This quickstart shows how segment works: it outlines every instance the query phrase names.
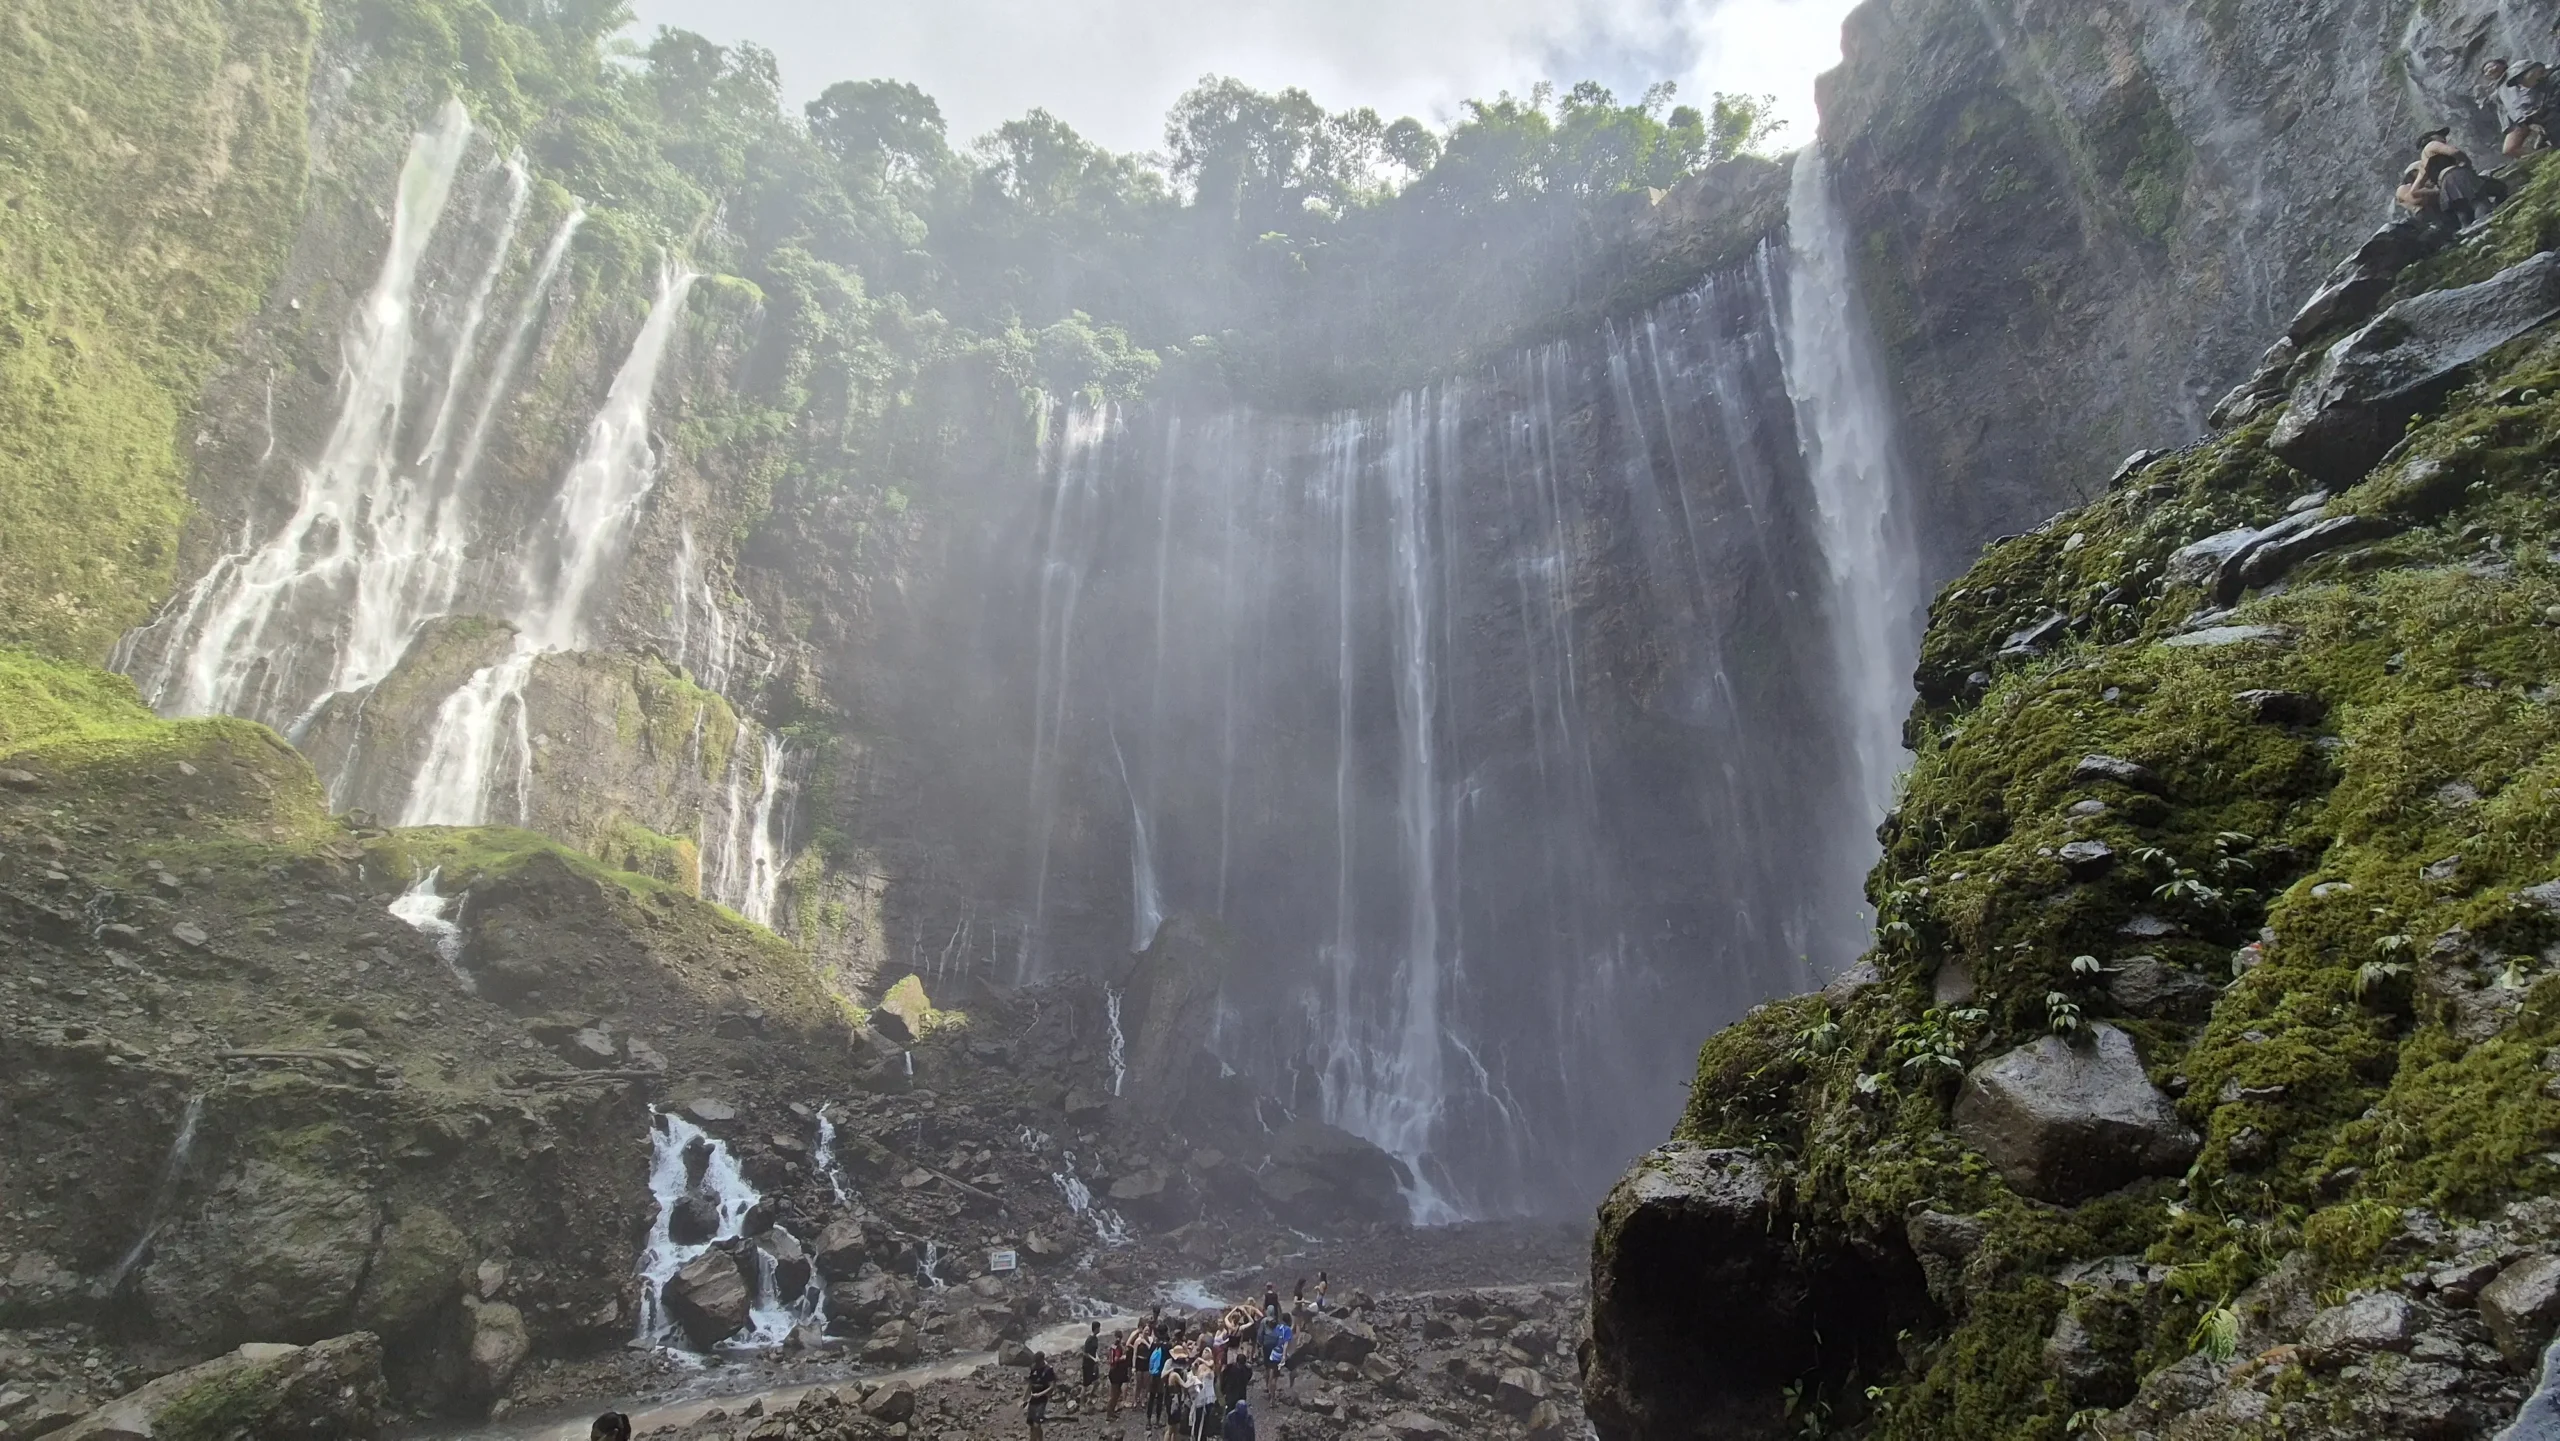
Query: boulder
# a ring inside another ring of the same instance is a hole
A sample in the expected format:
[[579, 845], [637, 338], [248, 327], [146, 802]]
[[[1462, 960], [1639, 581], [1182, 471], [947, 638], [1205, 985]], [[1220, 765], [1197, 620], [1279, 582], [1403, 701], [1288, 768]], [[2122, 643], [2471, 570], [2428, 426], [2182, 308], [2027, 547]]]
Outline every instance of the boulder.
[[1259, 1188], [1284, 1220], [1305, 1224], [1401, 1223], [1409, 1219], [1410, 1209], [1405, 1198], [1415, 1181], [1404, 1163], [1368, 1141], [1325, 1123], [1301, 1116], [1268, 1137], [1268, 1162]]
[[1978, 993], [1978, 987], [1970, 965], [1960, 956], [1951, 955], [1942, 960], [1932, 979], [1932, 1003], [1939, 1008], [1954, 1008], [1970, 1004]]
[[1394, 1413], [1387, 1417], [1383, 1424], [1388, 1434], [1400, 1441], [1440, 1441], [1455, 1434], [1447, 1424], [1419, 1411], [1405, 1410]]
[[1319, 1313], [1307, 1322], [1298, 1335], [1297, 1349], [1319, 1360], [1356, 1365], [1378, 1349], [1379, 1337], [1375, 1329], [1364, 1322]]
[[249, 1341], [317, 1342], [345, 1324], [355, 1305], [383, 1221], [380, 1203], [351, 1177], [260, 1158], [220, 1183], [197, 1216], [158, 1239], [140, 1286], [152, 1315], [170, 1338], [202, 1350]]
[[2407, 1353], [2414, 1343], [2418, 1328], [2416, 1309], [2406, 1297], [2393, 1292], [2363, 1292], [2315, 1314], [2305, 1329], [2302, 1347], [2315, 1366], [2333, 1369], [2375, 1352]]
[[2058, 849], [2057, 856], [2073, 879], [2084, 881], [2098, 879], [2113, 867], [2116, 857], [2112, 848], [2103, 842], [2093, 839], [2084, 839], [2065, 843]]
[[2289, 646], [2295, 634], [2285, 626], [2258, 624], [2206, 626], [2164, 638], [2160, 643], [2163, 647], [2183, 649], [2216, 649], [2239, 645]]
[[1980, 1064], [1968, 1076], [1954, 1111], [1955, 1129], [1965, 1143], [1986, 1156], [2015, 1190], [2037, 1199], [2067, 1204], [2112, 1190], [2142, 1177], [2182, 1172], [2201, 1146], [2200, 1138], [2179, 1120], [2167, 1096], [2150, 1082], [2129, 1038], [2119, 1029], [2100, 1023], [2088, 1026], [2086, 1039], [2077, 1045], [2051, 1035]]
[[2208, 1017], [2221, 989], [2211, 980], [2146, 954], [2122, 958], [2110, 966], [2106, 984], [2109, 999], [2125, 1014], [2141, 1018], [2199, 1021]]
[[202, 1422], [218, 1405], [219, 1434], [256, 1437], [260, 1441], [357, 1441], [378, 1434], [385, 1398], [381, 1343], [372, 1333], [358, 1332], [304, 1346], [251, 1343], [205, 1363], [162, 1377], [51, 1434], [58, 1441], [163, 1441], [209, 1434]]
[[689, 1191], [679, 1196], [669, 1213], [669, 1236], [677, 1245], [695, 1245], [707, 1243], [718, 1234], [720, 1227], [719, 1206], [715, 1199], [701, 1191]]
[[2478, 1295], [2477, 1307], [2502, 1355], [2519, 1370], [2529, 1366], [2560, 1324], [2560, 1257], [2536, 1252], [2507, 1265]]
[[684, 1266], [665, 1284], [662, 1297], [668, 1313], [695, 1349], [706, 1351], [747, 1325], [751, 1292], [735, 1258], [726, 1252], [711, 1249]]
[[2560, 252], [2545, 251], [2473, 285], [2421, 294], [2393, 305], [2373, 321], [2333, 345], [2294, 394], [2270, 437], [2269, 448], [2285, 462], [2321, 480], [2350, 484], [2372, 467], [2400, 438], [2408, 420], [2442, 397], [2476, 360], [2560, 315]]
[[2496, 1435], [2495, 1441], [2560, 1441], [2560, 1340], [2556, 1340], [2542, 1356], [2538, 1384], [2521, 1405], [2513, 1421]]
[[[1603, 1200], [1594, 1239], [1583, 1406], [1602, 1441], [1700, 1435], [1777, 1436], [1786, 1428], [1785, 1387], [1813, 1373], [1843, 1374], [1866, 1357], [1881, 1367], [1898, 1331], [1933, 1314], [1921, 1268], [1897, 1236], [1865, 1237], [1856, 1244], [1793, 1224], [1782, 1173], [1754, 1152], [1671, 1143], [1642, 1157]], [[1702, 1434], [1701, 1418], [1713, 1418], [1721, 1430]]]
[[2166, 562], [2165, 575], [2172, 584], [2202, 584], [2211, 580], [2228, 557], [2255, 537], [2257, 531], [2248, 527], [2238, 527], [2214, 534], [2173, 551]]
[[928, 1027], [934, 1010], [920, 977], [910, 974], [892, 985], [872, 1012], [871, 1023], [885, 1035], [903, 1044], [922, 1036]]
[[2362, 323], [2386, 297], [2399, 272], [2411, 264], [2446, 247], [2454, 237], [2454, 228], [2436, 213], [2419, 213], [2400, 218], [2374, 231], [2351, 256], [2339, 263], [2289, 322], [2284, 337], [2298, 345], [2308, 343], [2342, 326]]
[[911, 1319], [901, 1318], [881, 1326], [863, 1348], [862, 1359], [870, 1365], [904, 1365], [914, 1362], [921, 1354], [921, 1334]]
[[1527, 1441], [1564, 1441], [1566, 1434], [1565, 1423], [1561, 1412], [1552, 1401], [1542, 1401], [1533, 1408], [1525, 1419]]
[[1546, 1401], [1548, 1388], [1542, 1374], [1528, 1367], [1513, 1367], [1501, 1372], [1494, 1396], [1496, 1408], [1506, 1414], [1524, 1418]]
[[1821, 993], [1827, 1003], [1836, 1008], [1846, 1006], [1862, 993], [1883, 981], [1883, 974], [1871, 961], [1862, 957], [1852, 963], [1823, 987]]
[[483, 1301], [466, 1295], [462, 1307], [460, 1391], [472, 1401], [485, 1406], [503, 1396], [532, 1349], [529, 1333], [522, 1313], [514, 1305]]
[[2224, 608], [2235, 604], [2247, 591], [2271, 585], [2305, 561], [2333, 549], [2394, 534], [2404, 528], [2399, 522], [2380, 516], [2348, 515], [2325, 517], [2316, 508], [2288, 516], [2256, 534], [2223, 561], [2216, 574], [2212, 594], [2213, 603]]
[[808, 1252], [794, 1235], [779, 1226], [774, 1226], [758, 1234], [752, 1243], [756, 1249], [772, 1259], [774, 1296], [786, 1300], [799, 1296], [807, 1289], [813, 1268]]
[[880, 1386], [862, 1401], [861, 1410], [867, 1416], [885, 1426], [893, 1426], [907, 1421], [915, 1414], [916, 1398], [913, 1386], [906, 1380], [891, 1380]]
[[851, 1217], [843, 1217], [831, 1222], [819, 1232], [811, 1249], [811, 1260], [818, 1274], [830, 1281], [848, 1280], [854, 1276], [869, 1257], [865, 1233], [859, 1221]]

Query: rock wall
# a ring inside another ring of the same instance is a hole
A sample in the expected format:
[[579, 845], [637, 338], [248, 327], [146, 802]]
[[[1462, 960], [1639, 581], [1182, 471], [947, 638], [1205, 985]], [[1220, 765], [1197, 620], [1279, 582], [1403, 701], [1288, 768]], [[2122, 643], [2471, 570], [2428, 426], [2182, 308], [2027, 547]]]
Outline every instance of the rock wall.
[[1869, 304], [1900, 395], [1904, 437], [1918, 466], [1926, 553], [1935, 576], [1959, 571], [1983, 541], [2095, 497], [2125, 454], [2201, 436], [2207, 415], [2335, 262], [2391, 213], [2390, 194], [2422, 131], [2448, 124], [2476, 156], [2496, 156], [2495, 122], [2475, 87], [2480, 62], [2503, 54], [2519, 61], [2549, 51], [2556, 12], [2547, 5], [2350, 0], [2319, 4], [2040, 3], [2036, 0], [1871, 0], [1844, 27], [1844, 64], [1820, 82], [1821, 132], [1859, 248]]

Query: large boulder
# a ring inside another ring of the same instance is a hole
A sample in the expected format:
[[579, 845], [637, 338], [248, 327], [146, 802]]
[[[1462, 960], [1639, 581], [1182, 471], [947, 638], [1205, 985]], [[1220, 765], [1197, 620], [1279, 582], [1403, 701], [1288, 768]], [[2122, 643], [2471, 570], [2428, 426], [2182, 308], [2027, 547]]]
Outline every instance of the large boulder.
[[1843, 1238], [1828, 1230], [1796, 1227], [1781, 1175], [1750, 1151], [1703, 1148], [1675, 1142], [1643, 1157], [1602, 1202], [1594, 1241], [1584, 1405], [1602, 1441], [1752, 1441], [1789, 1435], [1784, 1389], [1797, 1382], [1838, 1383], [1889, 1364], [1895, 1333], [1931, 1314], [1923, 1276], [1900, 1235]]
[[1318, 1313], [1306, 1322], [1299, 1334], [1296, 1349], [1318, 1360], [1356, 1365], [1367, 1358], [1379, 1347], [1379, 1334], [1365, 1322]]
[[749, 1320], [750, 1290], [735, 1258], [725, 1251], [709, 1250], [684, 1266], [664, 1285], [663, 1298], [668, 1313], [695, 1349], [708, 1349], [741, 1329]]
[[818, 1273], [829, 1281], [845, 1280], [854, 1277], [868, 1258], [868, 1245], [865, 1232], [858, 1219], [843, 1217], [831, 1222], [821, 1230], [811, 1248], [811, 1259]]
[[381, 1204], [350, 1178], [255, 1158], [219, 1183], [199, 1214], [159, 1240], [140, 1286], [151, 1313], [169, 1338], [200, 1350], [252, 1341], [306, 1342], [320, 1340], [346, 1324], [368, 1271], [382, 1220]]
[[465, 1297], [462, 1304], [462, 1331], [459, 1349], [462, 1370], [460, 1390], [469, 1400], [485, 1405], [501, 1398], [530, 1353], [532, 1345], [525, 1320], [517, 1306]]
[[2478, 1309], [2502, 1355], [2519, 1371], [2527, 1367], [2560, 1325], [2560, 1257], [2538, 1253], [2523, 1257], [2504, 1268], [2478, 1295]]
[[1406, 1198], [1415, 1181], [1407, 1165], [1368, 1141], [1314, 1119], [1300, 1118], [1277, 1130], [1268, 1140], [1268, 1163], [1258, 1177], [1259, 1189], [1281, 1219], [1307, 1225], [1407, 1221], [1411, 1214]]
[[2013, 1189], [2037, 1199], [2067, 1204], [2109, 1191], [2146, 1176], [2177, 1174], [2189, 1164], [2201, 1145], [2199, 1136], [2179, 1120], [2169, 1099], [2148, 1079], [2130, 1040], [2119, 1028], [2093, 1023], [2078, 1042], [2051, 1035], [1980, 1064], [1968, 1076], [1954, 1111], [1955, 1129], [1966, 1144], [1986, 1155]]
[[2474, 285], [2425, 293], [2400, 302], [2329, 349], [2309, 379], [2297, 388], [2269, 441], [2278, 457], [2311, 475], [2330, 482], [2353, 482], [2371, 468], [2403, 434], [2407, 421], [2443, 396], [2475, 361], [2560, 315], [2560, 252], [2545, 251]]
[[381, 1343], [373, 1334], [358, 1332], [304, 1346], [248, 1342], [229, 1354], [160, 1378], [51, 1434], [58, 1441], [175, 1441], [179, 1438], [248, 1436], [263, 1441], [357, 1441], [377, 1434], [385, 1399]]

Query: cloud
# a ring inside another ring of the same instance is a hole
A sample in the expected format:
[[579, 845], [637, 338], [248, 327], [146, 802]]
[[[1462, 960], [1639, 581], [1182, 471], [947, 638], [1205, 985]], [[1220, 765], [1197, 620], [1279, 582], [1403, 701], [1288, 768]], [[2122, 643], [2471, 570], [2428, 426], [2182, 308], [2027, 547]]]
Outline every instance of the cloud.
[[1045, 108], [1097, 141], [1126, 151], [1160, 149], [1163, 115], [1175, 97], [1205, 74], [1230, 74], [1265, 88], [1301, 85], [1331, 109], [1360, 105], [1446, 124], [1465, 98], [1525, 89], [1537, 80], [1599, 79], [1630, 99], [1655, 80], [1674, 80], [1684, 98], [1700, 101], [1715, 90], [1776, 94], [1792, 146], [1812, 134], [1812, 77], [1837, 61], [1839, 25], [1852, 0], [932, 0], [635, 0], [641, 34], [663, 24], [693, 30], [725, 44], [750, 39], [777, 51], [789, 99], [799, 103], [836, 80], [884, 77], [913, 81], [940, 100], [956, 140], [970, 138], [1034, 107]]

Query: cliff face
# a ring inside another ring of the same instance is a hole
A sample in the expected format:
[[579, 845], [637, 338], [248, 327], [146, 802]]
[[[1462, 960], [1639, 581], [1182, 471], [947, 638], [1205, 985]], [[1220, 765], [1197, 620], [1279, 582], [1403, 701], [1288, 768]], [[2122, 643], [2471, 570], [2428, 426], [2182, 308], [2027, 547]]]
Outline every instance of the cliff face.
[[2496, 155], [2495, 121], [2475, 89], [2479, 64], [2492, 56], [2532, 57], [2550, 49], [2554, 8], [2541, 4], [2048, 4], [2007, 0], [1877, 0], [1854, 11], [1844, 31], [1844, 64], [1821, 82], [1822, 135], [1858, 245], [1870, 309], [1895, 379], [1933, 574], [1953, 574], [1983, 541], [2095, 496], [2125, 454], [2198, 438], [2209, 413], [2331, 267], [2390, 211], [2390, 193], [2421, 132], [2446, 124], [2479, 157]]
[[[1767, 1006], [1707, 1042], [1676, 1138], [1632, 1170], [1601, 1210], [1586, 1384], [1603, 1436], [1772, 1436], [1810, 1406], [1833, 1427], [1873, 1436], [2488, 1436], [2515, 1415], [2553, 1331], [2560, 1103], [2545, 1084], [2559, 987], [2552, 868], [2554, 538], [2555, 178], [2547, 156], [2517, 166], [2518, 197], [2485, 229], [2398, 273], [2387, 308], [2310, 324], [2274, 410], [2123, 474], [2096, 500], [1992, 546], [1933, 605], [1908, 732], [1917, 754], [1868, 889], [1881, 921], [1866, 965], [1823, 992]], [[1752, 1316], [1761, 1345], [1698, 1361], [1701, 1318]]]

